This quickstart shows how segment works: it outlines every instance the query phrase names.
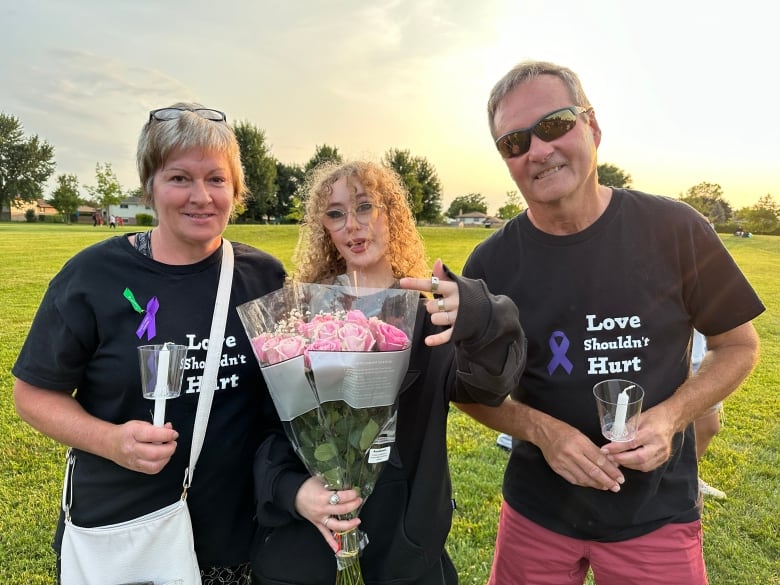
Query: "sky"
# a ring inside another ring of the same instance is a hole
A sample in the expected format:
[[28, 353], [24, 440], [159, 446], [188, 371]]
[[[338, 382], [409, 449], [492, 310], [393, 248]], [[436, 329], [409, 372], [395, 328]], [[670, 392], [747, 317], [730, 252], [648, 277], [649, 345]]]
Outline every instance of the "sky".
[[724, 198], [736, 209], [754, 204], [767, 193], [780, 201], [780, 113], [778, 109], [777, 26], [764, 0], [710, 1], [563, 0], [532, 3], [512, 0], [170, 0], [27, 0], [0, 3], [0, 111], [18, 117], [26, 135], [37, 135], [55, 147], [56, 174], [76, 174], [81, 184], [95, 185], [95, 164], [110, 162], [124, 189], [138, 187], [134, 147], [149, 110], [180, 101], [195, 101], [226, 112], [229, 121], [245, 121], [264, 131], [271, 153], [284, 164], [305, 164], [321, 144], [337, 147], [344, 157], [379, 160], [389, 148], [404, 149], [434, 165], [441, 183], [443, 210], [457, 196], [480, 193], [494, 214], [516, 188], [491, 140], [485, 111], [487, 98], [495, 82], [518, 61], [538, 58], [568, 66], [578, 73], [603, 131], [598, 162], [613, 164], [631, 175], [634, 189], [676, 197], [703, 181], [722, 186]]

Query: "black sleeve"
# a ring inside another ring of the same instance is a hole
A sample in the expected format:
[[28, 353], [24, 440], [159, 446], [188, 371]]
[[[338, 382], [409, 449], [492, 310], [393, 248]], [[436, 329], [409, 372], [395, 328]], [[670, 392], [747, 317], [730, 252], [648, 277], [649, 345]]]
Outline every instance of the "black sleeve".
[[268, 435], [257, 450], [253, 466], [257, 520], [260, 525], [269, 527], [283, 525], [295, 519], [302, 519], [295, 510], [295, 498], [300, 487], [310, 476], [282, 430]]
[[494, 406], [500, 404], [513, 388], [517, 386], [526, 363], [526, 338], [519, 320], [519, 312], [513, 301], [506, 295], [492, 295], [483, 281], [457, 276], [447, 270], [448, 276], [457, 282], [460, 296], [459, 316], [453, 328], [452, 339], [456, 349], [455, 354], [456, 373], [452, 398], [455, 402], [477, 402]]

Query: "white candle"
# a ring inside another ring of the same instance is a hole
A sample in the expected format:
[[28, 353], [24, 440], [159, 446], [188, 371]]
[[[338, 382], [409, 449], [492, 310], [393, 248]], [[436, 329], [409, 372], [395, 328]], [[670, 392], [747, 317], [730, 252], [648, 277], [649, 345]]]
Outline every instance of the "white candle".
[[625, 433], [625, 425], [626, 421], [627, 407], [629, 400], [628, 390], [634, 387], [633, 385], [627, 387], [618, 395], [617, 404], [614, 421], [612, 429], [612, 433], [613, 439], [619, 439], [623, 437]]
[[157, 369], [157, 375], [154, 393], [155, 395], [155, 404], [153, 422], [154, 426], [164, 426], [165, 402], [168, 389], [168, 377], [170, 354], [167, 343], [159, 350]]

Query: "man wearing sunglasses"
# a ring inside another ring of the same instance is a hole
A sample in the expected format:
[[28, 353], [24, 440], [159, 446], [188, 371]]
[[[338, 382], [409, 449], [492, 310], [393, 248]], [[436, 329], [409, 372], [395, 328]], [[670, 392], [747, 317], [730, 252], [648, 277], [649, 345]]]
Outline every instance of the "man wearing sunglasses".
[[[515, 439], [504, 477], [502, 505], [490, 585], [581, 585], [590, 567], [598, 585], [631, 583], [705, 585], [707, 580], [703, 557], [693, 420], [735, 390], [755, 365], [759, 343], [751, 321], [765, 308], [704, 217], [677, 200], [597, 184], [597, 149], [603, 137], [595, 113], [574, 71], [548, 62], [522, 62], [507, 73], [495, 86], [488, 101], [489, 126], [496, 146], [529, 208], [472, 251], [463, 271], [465, 276], [484, 279], [493, 294], [506, 294], [517, 303], [528, 339], [528, 362], [521, 383], [501, 407], [459, 405], [478, 420]], [[597, 382], [612, 378], [624, 378], [642, 386], [646, 392], [636, 439], [611, 443], [602, 437], [592, 389]], [[696, 374], [689, 377], [692, 327], [705, 333], [710, 350]]]

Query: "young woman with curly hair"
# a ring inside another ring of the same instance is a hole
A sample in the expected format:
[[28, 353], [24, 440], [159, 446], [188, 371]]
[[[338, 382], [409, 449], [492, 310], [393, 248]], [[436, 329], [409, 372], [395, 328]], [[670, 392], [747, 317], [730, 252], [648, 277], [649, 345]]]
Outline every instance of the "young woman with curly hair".
[[[370, 162], [359, 161], [318, 167], [310, 181], [305, 216], [295, 255], [294, 279], [303, 282], [340, 283], [376, 288], [399, 287], [426, 292], [419, 305], [408, 369], [398, 396], [392, 447], [372, 493], [361, 510], [359, 519], [342, 520], [343, 515], [358, 509], [362, 502], [353, 489], [329, 491], [318, 478], [309, 475], [284, 434], [271, 435], [257, 452], [254, 467], [258, 528], [252, 551], [253, 583], [264, 584], [332, 585], [336, 568], [337, 534], [358, 526], [370, 539], [359, 560], [366, 584], [456, 585], [458, 574], [445, 549], [454, 507], [447, 460], [446, 431], [450, 400], [496, 405], [502, 401], [519, 378], [524, 365], [525, 344], [515, 305], [506, 298], [491, 295], [480, 281], [458, 278], [436, 260], [430, 277], [421, 238], [416, 229], [403, 183], [392, 169]], [[460, 306], [469, 314], [469, 320], [456, 320]]]
[[[397, 173], [391, 169], [372, 162], [356, 161], [344, 164], [332, 163], [317, 167], [310, 179], [305, 214], [294, 256], [296, 280], [303, 282], [330, 282], [340, 275], [348, 273], [348, 254], [342, 254], [334, 239], [337, 232], [348, 232], [351, 236], [353, 229], [328, 230], [332, 222], [343, 222], [344, 227], [351, 220], [360, 224], [363, 217], [370, 219], [381, 210], [387, 231], [384, 250], [377, 250], [385, 257], [395, 279], [405, 277], [425, 278], [430, 272], [425, 255], [424, 245], [418, 231], [408, 202], [406, 189]], [[335, 187], [346, 188], [344, 201], [331, 202]], [[348, 213], [347, 198], [363, 209], [363, 213], [356, 207], [357, 214]]]

